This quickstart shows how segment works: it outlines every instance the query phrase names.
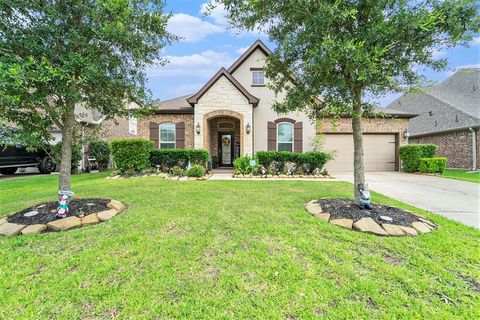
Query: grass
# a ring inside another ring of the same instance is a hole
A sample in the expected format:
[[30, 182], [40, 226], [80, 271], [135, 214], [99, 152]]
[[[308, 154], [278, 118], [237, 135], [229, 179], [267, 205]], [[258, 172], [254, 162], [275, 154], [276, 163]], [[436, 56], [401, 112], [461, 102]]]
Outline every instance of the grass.
[[[322, 317], [329, 319], [480, 319], [480, 231], [432, 214], [425, 213], [441, 227], [438, 231], [415, 238], [384, 238], [343, 229], [311, 217], [302, 207], [308, 200], [321, 197], [352, 197], [352, 185], [343, 182], [261, 181], [173, 181], [150, 178], [119, 180], [104, 180], [105, 174], [73, 176], [73, 189], [78, 197], [111, 197], [128, 204], [129, 209], [109, 222], [72, 231], [0, 239], [0, 319], [133, 319], [187, 318], [192, 319], [262, 318], [277, 319], [309, 319]], [[0, 181], [0, 215], [56, 197], [57, 176], [39, 176], [25, 179]], [[374, 193], [374, 201], [414, 209], [409, 206]]]
[[460, 169], [446, 169], [446, 170], [443, 175], [443, 177], [447, 178], [460, 180], [478, 183], [480, 183], [480, 172], [469, 173], [470, 170]]

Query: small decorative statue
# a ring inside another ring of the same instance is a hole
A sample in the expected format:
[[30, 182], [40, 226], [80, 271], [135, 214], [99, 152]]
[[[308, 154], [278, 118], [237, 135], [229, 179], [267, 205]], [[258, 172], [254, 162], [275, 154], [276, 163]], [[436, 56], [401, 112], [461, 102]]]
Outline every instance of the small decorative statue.
[[69, 212], [69, 210], [68, 205], [70, 201], [74, 194], [73, 192], [69, 191], [59, 191], [58, 194], [59, 194], [59, 198], [56, 216], [56, 218], [61, 219], [66, 218]]
[[357, 185], [357, 189], [360, 195], [360, 199], [358, 204], [361, 209], [366, 209], [370, 210], [373, 209], [373, 208], [370, 201], [370, 193], [368, 189], [368, 185], [366, 184], [364, 185], [360, 183], [360, 184]]
[[287, 162], [286, 164], [285, 162], [285, 167], [287, 174], [288, 175], [292, 176], [294, 172], [295, 168], [295, 164], [291, 162]]
[[269, 167], [272, 172], [272, 175], [277, 175], [277, 177], [280, 173], [279, 166], [278, 162], [274, 161], [272, 161], [270, 165], [270, 167]]
[[317, 166], [317, 168], [313, 170], [313, 174], [318, 177], [321, 175], [321, 171]]
[[267, 178], [267, 172], [266, 168], [262, 165], [259, 169], [260, 174], [261, 172], [261, 177], [263, 178]]

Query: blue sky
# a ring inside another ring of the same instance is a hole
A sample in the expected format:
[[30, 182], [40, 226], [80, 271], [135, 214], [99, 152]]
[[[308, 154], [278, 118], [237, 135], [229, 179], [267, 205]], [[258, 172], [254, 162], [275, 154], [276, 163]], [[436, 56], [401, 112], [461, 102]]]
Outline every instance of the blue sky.
[[[260, 39], [273, 49], [273, 44], [269, 42], [267, 37], [258, 32], [240, 32], [229, 29], [221, 7], [217, 7], [210, 16], [203, 16], [204, 8], [209, 0], [167, 0], [166, 10], [172, 12], [173, 16], [169, 23], [168, 30], [173, 33], [182, 37], [183, 39], [166, 48], [162, 54], [170, 61], [166, 66], [156, 66], [147, 70], [148, 86], [152, 92], [153, 98], [164, 100], [196, 92], [205, 83], [222, 67], [227, 67], [247, 48], [257, 39]], [[460, 47], [444, 50], [435, 51], [436, 57], [447, 58], [449, 62], [448, 70], [440, 72], [434, 72], [430, 70], [423, 71], [430, 81], [441, 81], [450, 76], [457, 67], [472, 66], [480, 67], [480, 36], [471, 43], [470, 48]], [[384, 106], [395, 99], [399, 94], [388, 94], [376, 101], [380, 106]]]

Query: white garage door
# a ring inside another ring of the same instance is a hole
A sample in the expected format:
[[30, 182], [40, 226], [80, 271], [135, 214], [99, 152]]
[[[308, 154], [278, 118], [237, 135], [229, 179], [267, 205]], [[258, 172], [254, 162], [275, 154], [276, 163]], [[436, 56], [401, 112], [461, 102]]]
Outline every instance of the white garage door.
[[[395, 171], [395, 134], [364, 134], [364, 158], [366, 171]], [[336, 155], [335, 160], [328, 162], [325, 166], [327, 170], [331, 172], [348, 171], [353, 171], [353, 136], [350, 134], [325, 134], [325, 138], [324, 151], [335, 151]]]

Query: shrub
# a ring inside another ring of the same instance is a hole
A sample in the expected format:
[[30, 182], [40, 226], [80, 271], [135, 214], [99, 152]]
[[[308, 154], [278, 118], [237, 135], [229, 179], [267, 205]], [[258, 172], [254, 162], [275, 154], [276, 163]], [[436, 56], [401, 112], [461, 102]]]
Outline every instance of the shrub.
[[420, 159], [419, 170], [420, 172], [425, 173], [438, 173], [443, 174], [446, 168], [447, 163], [449, 159], [442, 157], [439, 157], [435, 158], [424, 158]]
[[182, 167], [178, 166], [174, 166], [172, 169], [172, 174], [178, 176], [183, 176], [185, 175], [185, 171]]
[[252, 158], [248, 156], [237, 157], [233, 162], [234, 170], [235, 174], [241, 174], [243, 175], [252, 173], [253, 170], [254, 174], [258, 169], [259, 166], [257, 162], [256, 166], [252, 169], [250, 165], [250, 160], [252, 160]]
[[208, 153], [206, 150], [186, 149], [155, 149], [150, 151], [150, 164], [153, 168], [158, 165], [162, 167], [166, 166], [171, 167], [178, 166], [184, 169], [188, 166], [189, 161], [191, 165], [199, 165], [204, 167], [207, 165], [208, 157]]
[[437, 150], [437, 145], [431, 144], [410, 144], [399, 147], [399, 156], [402, 161], [404, 170], [407, 172], [414, 172], [418, 171], [420, 163], [420, 159], [425, 158], [432, 158], [435, 154]]
[[104, 169], [108, 167], [108, 164], [110, 160], [110, 147], [108, 143], [104, 141], [100, 140], [94, 140], [96, 141], [92, 141], [89, 145], [89, 155], [95, 157], [98, 163], [100, 169]]
[[114, 162], [119, 170], [123, 173], [127, 170], [142, 170], [149, 166], [149, 156], [153, 145], [152, 141], [150, 141], [143, 139], [114, 139], [110, 141], [110, 146]]
[[310, 172], [317, 168], [321, 170], [327, 161], [328, 161], [333, 157], [330, 153], [313, 151], [309, 152], [299, 153], [284, 151], [260, 151], [256, 152], [256, 156], [260, 165], [267, 167], [271, 166], [274, 161], [279, 171], [284, 171], [285, 163], [290, 162], [295, 163], [297, 168], [303, 167], [301, 168], [306, 169]]
[[205, 171], [204, 167], [203, 167], [199, 165], [194, 165], [188, 170], [187, 175], [190, 177], [202, 177], [205, 175]]
[[[78, 143], [74, 143], [72, 146], [71, 168], [73, 170], [79, 169], [78, 168], [83, 158], [82, 151], [82, 146]], [[60, 142], [52, 146], [53, 155], [53, 159], [56, 165], [60, 165], [61, 152], [62, 146], [62, 142]]]

